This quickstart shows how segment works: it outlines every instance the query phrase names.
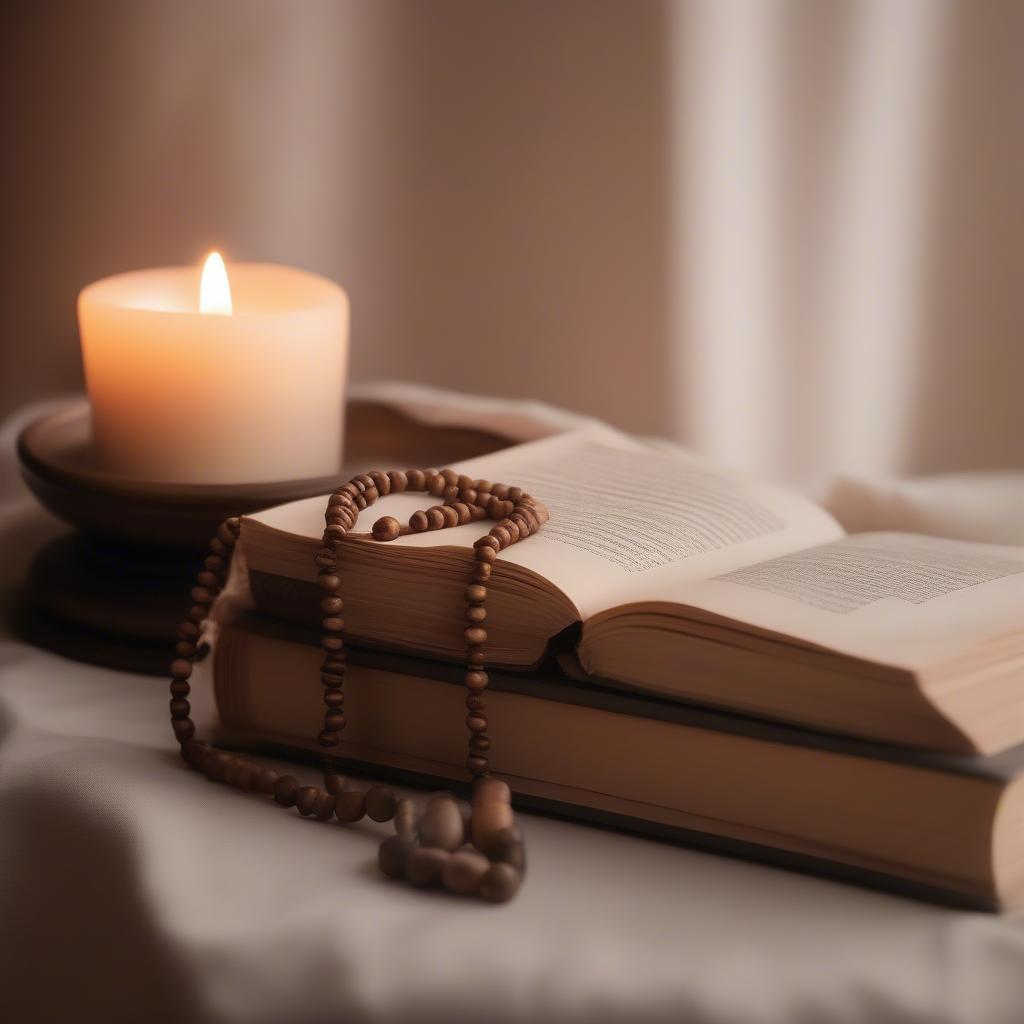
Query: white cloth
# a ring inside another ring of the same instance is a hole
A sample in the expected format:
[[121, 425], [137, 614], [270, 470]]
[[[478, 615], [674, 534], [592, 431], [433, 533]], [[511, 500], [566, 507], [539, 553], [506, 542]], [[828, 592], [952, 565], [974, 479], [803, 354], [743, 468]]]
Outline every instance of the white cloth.
[[[166, 686], [161, 680], [87, 667], [26, 646], [4, 634], [0, 642], [0, 1015], [11, 1022], [217, 1020], [251, 1024], [334, 1020], [671, 1021], [783, 1024], [794, 1022], [1019, 1023], [1024, 1002], [1024, 917], [957, 912], [757, 865], [540, 817], [523, 816], [530, 860], [527, 883], [516, 901], [500, 909], [425, 893], [382, 879], [375, 865], [377, 825], [344, 828], [306, 821], [263, 800], [208, 783], [180, 765], [166, 720]], [[0, 588], [8, 602], [33, 548], [60, 529], [19, 492], [0, 505]]]

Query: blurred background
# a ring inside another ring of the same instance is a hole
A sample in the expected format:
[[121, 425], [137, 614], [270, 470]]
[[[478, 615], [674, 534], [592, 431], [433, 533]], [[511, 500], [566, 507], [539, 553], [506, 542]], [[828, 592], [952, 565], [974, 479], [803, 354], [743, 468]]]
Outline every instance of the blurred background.
[[377, 0], [372, 4], [338, 0], [95, 0], [89, 3], [11, 0], [1, 13], [4, 245], [0, 272], [0, 415], [36, 398], [82, 388], [74, 303], [80, 286], [105, 275], [144, 266], [195, 263], [213, 246], [232, 259], [289, 262], [339, 280], [353, 299], [353, 378], [400, 378], [482, 393], [531, 397], [595, 415], [631, 431], [668, 435], [723, 461], [799, 482], [841, 472], [890, 473], [1024, 465], [1024, 221], [1020, 188], [1024, 178], [1024, 5], [1010, 0], [850, 0], [843, 2], [560, 0]]

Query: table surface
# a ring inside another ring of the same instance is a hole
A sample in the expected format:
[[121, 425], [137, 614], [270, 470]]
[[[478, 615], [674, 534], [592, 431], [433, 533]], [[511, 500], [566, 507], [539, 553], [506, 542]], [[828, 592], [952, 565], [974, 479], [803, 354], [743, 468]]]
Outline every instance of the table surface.
[[[676, 1020], [706, 1022], [1015, 1022], [1024, 1020], [1024, 918], [953, 911], [798, 874], [540, 817], [522, 817], [530, 858], [528, 881], [514, 903], [498, 908], [409, 889], [380, 877], [375, 861], [379, 825], [344, 828], [312, 822], [203, 780], [180, 765], [166, 721], [166, 689], [160, 680], [84, 666], [26, 646], [4, 631], [0, 641], [0, 1000], [16, 1021], [101, 1020], [293, 1022], [329, 1020]], [[32, 552], [63, 529], [33, 505], [10, 464], [10, 427], [0, 435], [0, 593], [7, 611]]]

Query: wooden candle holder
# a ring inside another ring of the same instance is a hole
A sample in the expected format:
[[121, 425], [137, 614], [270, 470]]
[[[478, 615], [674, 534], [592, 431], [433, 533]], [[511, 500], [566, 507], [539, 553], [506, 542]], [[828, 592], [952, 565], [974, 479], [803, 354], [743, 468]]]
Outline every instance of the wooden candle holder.
[[444, 465], [498, 450], [517, 442], [498, 433], [460, 427], [425, 425], [381, 403], [353, 399], [347, 406], [344, 465], [333, 475], [309, 479], [233, 485], [188, 485], [126, 480], [98, 469], [91, 445], [88, 403], [81, 399], [28, 425], [18, 439], [18, 454], [25, 481], [44, 507], [75, 528], [44, 547], [34, 560], [14, 614], [14, 629], [23, 639], [80, 661], [151, 674], [163, 674], [182, 610], [181, 600], [198, 568], [206, 541], [225, 517], [329, 492], [353, 474], [377, 464], [419, 466]]

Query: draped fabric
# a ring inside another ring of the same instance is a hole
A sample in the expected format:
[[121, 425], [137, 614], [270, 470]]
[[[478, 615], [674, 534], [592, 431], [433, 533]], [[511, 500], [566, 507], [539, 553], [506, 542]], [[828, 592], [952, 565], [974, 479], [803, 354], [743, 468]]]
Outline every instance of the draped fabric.
[[73, 299], [79, 286], [107, 273], [144, 265], [191, 262], [216, 245], [234, 259], [267, 259], [304, 265], [341, 281], [353, 297], [353, 378], [403, 378], [475, 392], [537, 397], [647, 434], [663, 434], [728, 462], [799, 482], [844, 472], [877, 474], [1021, 466], [1024, 444], [1018, 389], [1024, 366], [1024, 223], [1021, 215], [1024, 7], [1009, 0], [853, 0], [824, 4], [777, 0], [489, 2], [281, 0], [44, 2], [5, 9], [2, 114], [10, 155], [2, 170], [7, 242], [0, 281], [0, 408], [79, 385]]

